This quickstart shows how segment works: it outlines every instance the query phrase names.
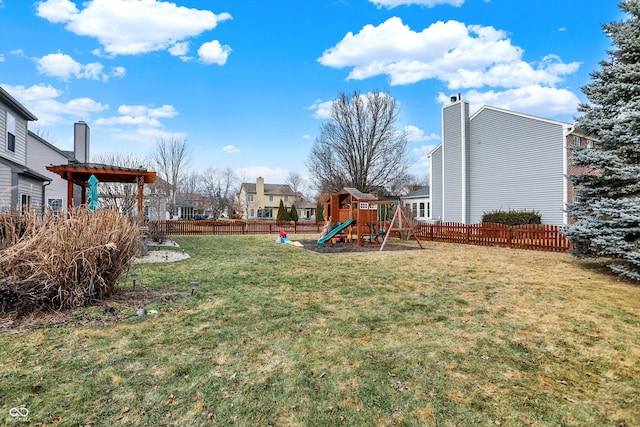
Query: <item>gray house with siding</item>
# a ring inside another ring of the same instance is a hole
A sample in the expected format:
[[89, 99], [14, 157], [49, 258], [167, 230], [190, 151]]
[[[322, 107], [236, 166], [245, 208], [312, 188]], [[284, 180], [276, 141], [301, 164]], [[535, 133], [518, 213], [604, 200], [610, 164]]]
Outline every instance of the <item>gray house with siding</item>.
[[47, 184], [51, 182], [52, 178], [28, 167], [27, 158], [27, 144], [28, 122], [37, 120], [36, 116], [14, 99], [10, 94], [0, 87], [0, 134], [2, 138], [0, 145], [0, 214], [7, 214], [18, 207], [27, 206], [39, 210], [44, 206], [45, 190]]
[[585, 139], [571, 124], [542, 118], [485, 105], [470, 116], [468, 103], [458, 97], [451, 97], [451, 103], [442, 108], [442, 142], [429, 155], [431, 162], [430, 181], [431, 185], [432, 219], [444, 222], [457, 222], [467, 224], [480, 223], [484, 212], [496, 210], [534, 210], [540, 213], [544, 224], [562, 225], [567, 223], [567, 216], [564, 210], [568, 202], [569, 182], [565, 177], [567, 173], [568, 143], [576, 138]]
[[[45, 167], [51, 165], [62, 165], [76, 163], [89, 163], [90, 147], [90, 130], [87, 124], [81, 121], [74, 123], [74, 151], [66, 151], [60, 149], [29, 130], [27, 137], [27, 167], [41, 174], [51, 174]], [[51, 182], [45, 187], [44, 206], [56, 212], [66, 213], [68, 192], [68, 182], [56, 174], [52, 174]], [[77, 206], [81, 205], [81, 191], [75, 183], [75, 188], [73, 205]]]

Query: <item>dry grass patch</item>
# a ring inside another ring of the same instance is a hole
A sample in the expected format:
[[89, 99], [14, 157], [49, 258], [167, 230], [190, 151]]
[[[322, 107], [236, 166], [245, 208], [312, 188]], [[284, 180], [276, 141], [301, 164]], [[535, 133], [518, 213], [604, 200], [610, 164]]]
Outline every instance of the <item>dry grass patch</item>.
[[138, 228], [114, 210], [106, 209], [92, 212], [79, 208], [71, 213], [70, 218], [59, 218], [50, 213], [40, 220], [35, 212], [25, 212], [19, 221], [3, 220], [3, 236], [0, 249], [0, 313], [15, 312], [22, 314], [40, 310], [80, 307], [96, 300], [100, 300], [112, 294], [122, 273], [128, 270], [134, 255], [138, 252], [140, 244]]

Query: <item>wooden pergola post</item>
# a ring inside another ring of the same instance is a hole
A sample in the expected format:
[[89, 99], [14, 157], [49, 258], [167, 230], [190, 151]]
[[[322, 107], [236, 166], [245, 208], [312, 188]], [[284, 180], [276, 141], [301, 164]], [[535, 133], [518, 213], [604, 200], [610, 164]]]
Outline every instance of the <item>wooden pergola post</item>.
[[137, 178], [137, 186], [138, 190], [137, 195], [137, 201], [138, 221], [140, 221], [141, 220], [143, 212], [143, 198], [144, 184], [144, 180], [141, 176]]

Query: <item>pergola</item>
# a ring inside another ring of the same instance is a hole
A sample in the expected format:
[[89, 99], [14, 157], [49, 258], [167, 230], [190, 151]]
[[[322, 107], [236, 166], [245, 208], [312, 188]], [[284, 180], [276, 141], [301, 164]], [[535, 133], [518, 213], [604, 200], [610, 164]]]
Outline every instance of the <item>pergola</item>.
[[46, 169], [57, 174], [67, 181], [67, 207], [71, 208], [73, 204], [74, 188], [74, 183], [82, 187], [82, 204], [86, 204], [86, 190], [89, 186], [88, 181], [92, 174], [101, 182], [136, 183], [138, 187], [137, 200], [137, 204], [138, 218], [142, 218], [143, 202], [143, 192], [144, 184], [154, 183], [156, 179], [156, 172], [152, 172], [142, 168], [130, 168], [94, 163], [73, 163], [71, 164], [46, 166]]

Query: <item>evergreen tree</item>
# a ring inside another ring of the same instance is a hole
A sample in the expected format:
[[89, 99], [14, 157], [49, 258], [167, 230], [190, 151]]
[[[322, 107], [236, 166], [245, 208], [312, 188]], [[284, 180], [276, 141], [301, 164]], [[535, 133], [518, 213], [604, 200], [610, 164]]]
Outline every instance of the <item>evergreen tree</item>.
[[636, 0], [623, 0], [618, 6], [627, 13], [626, 20], [603, 25], [603, 30], [612, 40], [614, 48], [608, 52], [608, 59], [600, 62], [601, 69], [591, 74], [592, 82], [581, 89], [589, 101], [578, 109], [582, 114], [577, 120], [577, 126], [597, 141], [593, 148], [576, 148], [573, 154], [573, 165], [590, 167], [591, 173], [572, 175], [568, 177], [576, 187], [576, 202], [568, 206], [568, 213], [576, 220], [566, 229], [566, 235], [575, 246], [574, 255], [578, 257], [595, 257], [611, 259], [609, 266], [615, 273], [636, 280], [640, 280], [640, 49], [640, 3]]
[[316, 223], [324, 222], [325, 221], [324, 214], [324, 207], [323, 203], [319, 202], [318, 201], [316, 208], [316, 213], [315, 217]]
[[298, 222], [299, 218], [299, 217], [295, 204], [292, 204], [292, 205], [289, 212], [289, 220], [291, 221]]
[[280, 204], [278, 210], [276, 218], [276, 221], [289, 221], [289, 213], [286, 208], [282, 200], [280, 200]]

